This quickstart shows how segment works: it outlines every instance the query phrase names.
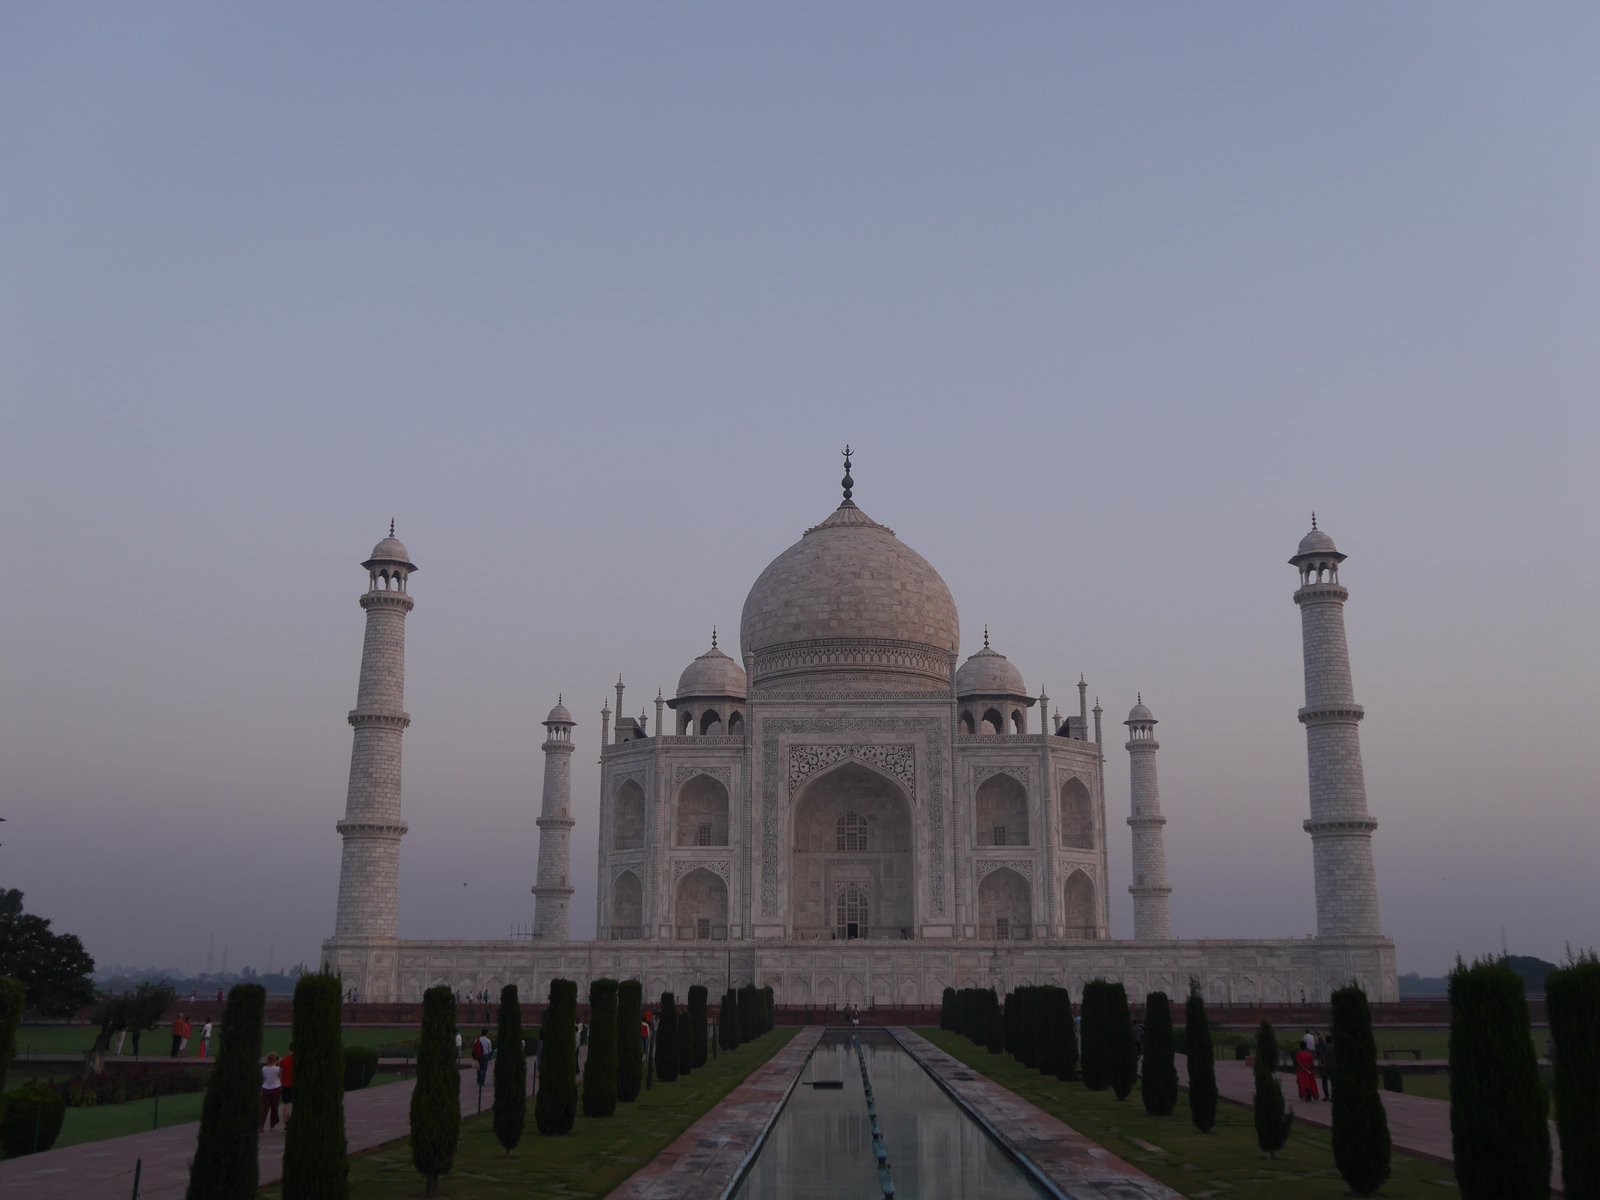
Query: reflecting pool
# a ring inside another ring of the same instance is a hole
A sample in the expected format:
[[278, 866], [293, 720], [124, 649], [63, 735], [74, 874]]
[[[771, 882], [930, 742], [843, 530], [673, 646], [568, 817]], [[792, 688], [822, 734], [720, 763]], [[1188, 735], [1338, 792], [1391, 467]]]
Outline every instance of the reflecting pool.
[[[865, 1030], [859, 1032], [897, 1197], [920, 1200], [1037, 1200], [1043, 1194], [992, 1140], [884, 1030]], [[823, 1036], [746, 1176], [733, 1193], [734, 1200], [868, 1200], [882, 1196], [860, 1068], [848, 1031], [830, 1031]], [[811, 1081], [842, 1080], [842, 1089], [811, 1087]]]

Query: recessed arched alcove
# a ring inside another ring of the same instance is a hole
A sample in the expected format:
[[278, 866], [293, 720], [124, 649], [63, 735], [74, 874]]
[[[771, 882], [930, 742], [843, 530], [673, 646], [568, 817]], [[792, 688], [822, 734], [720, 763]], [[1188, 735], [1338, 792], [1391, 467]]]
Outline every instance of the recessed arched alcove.
[[611, 935], [613, 939], [636, 939], [643, 936], [643, 890], [639, 877], [631, 871], [622, 871], [612, 885], [611, 920]]
[[1020, 846], [1029, 844], [1028, 796], [1025, 788], [1014, 776], [998, 772], [980, 783], [976, 795], [976, 844], [981, 847], [998, 846]]
[[999, 868], [985, 875], [978, 886], [979, 932], [981, 937], [1009, 940], [1029, 937], [1032, 921], [1031, 886], [1019, 872], [1009, 868]]
[[676, 805], [675, 844], [682, 846], [713, 846], [724, 847], [729, 845], [729, 798], [727, 789], [720, 781], [705, 774], [699, 774], [688, 780], [678, 792]]
[[[846, 762], [809, 781], [795, 800], [791, 815], [791, 920], [796, 937], [827, 940], [840, 937], [840, 898], [852, 892], [856, 899], [846, 901], [850, 912], [865, 914], [855, 921], [855, 936], [894, 938], [911, 936], [915, 921], [915, 885], [912, 818], [909, 798], [897, 782], [862, 763]], [[848, 921], [844, 922], [845, 937], [851, 936]]]
[[728, 895], [726, 883], [714, 871], [701, 867], [689, 872], [679, 882], [675, 893], [674, 922], [680, 940], [722, 940], [727, 938], [728, 914]]
[[641, 849], [645, 839], [645, 800], [643, 790], [635, 780], [628, 780], [617, 791], [613, 807], [612, 849], [617, 850]]

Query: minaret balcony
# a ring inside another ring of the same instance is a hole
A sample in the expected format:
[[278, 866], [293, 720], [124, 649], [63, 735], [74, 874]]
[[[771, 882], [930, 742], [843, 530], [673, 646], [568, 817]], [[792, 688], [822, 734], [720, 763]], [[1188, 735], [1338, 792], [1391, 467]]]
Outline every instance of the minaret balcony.
[[1297, 719], [1303, 724], [1328, 723], [1348, 723], [1361, 721], [1364, 716], [1364, 710], [1359, 704], [1327, 705], [1300, 708]]

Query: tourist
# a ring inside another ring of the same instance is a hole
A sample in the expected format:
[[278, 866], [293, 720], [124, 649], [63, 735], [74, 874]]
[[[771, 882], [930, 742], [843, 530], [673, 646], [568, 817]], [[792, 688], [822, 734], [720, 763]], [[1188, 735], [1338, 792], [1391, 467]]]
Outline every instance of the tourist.
[[118, 1056], [122, 1055], [123, 1049], [124, 1041], [128, 1034], [128, 1030], [125, 1024], [117, 1029], [116, 1034], [117, 1039], [114, 1053]]
[[288, 1120], [293, 1097], [293, 1061], [294, 1044], [291, 1042], [288, 1052], [280, 1059], [278, 1064], [280, 1072], [282, 1116], [285, 1124]]
[[454, 1036], [455, 1052], [458, 1064], [462, 1056], [462, 1036], [458, 1028]]
[[1296, 1051], [1294, 1058], [1299, 1100], [1314, 1102], [1318, 1100], [1317, 1083], [1315, 1071], [1315, 1059], [1312, 1050], [1303, 1045]]
[[486, 1028], [481, 1028], [479, 1037], [474, 1041], [471, 1051], [471, 1056], [477, 1064], [477, 1084], [480, 1089], [486, 1084], [486, 1073], [493, 1054], [493, 1047]]
[[1301, 1047], [1305, 1049], [1314, 1051], [1315, 1045], [1315, 1037], [1311, 1031], [1307, 1029], [1300, 1040]]
[[270, 1115], [270, 1127], [276, 1129], [279, 1123], [279, 1108], [282, 1088], [281, 1071], [276, 1053], [268, 1053], [262, 1069], [261, 1102], [261, 1114], [258, 1132], [266, 1132]]
[[199, 1057], [204, 1060], [208, 1054], [209, 1042], [212, 1036], [213, 1026], [211, 1021], [208, 1017], [204, 1022], [202, 1027]]
[[188, 1033], [188, 1024], [182, 1011], [176, 1014], [171, 1026], [171, 1044], [170, 1057], [178, 1057]]
[[216, 993], [216, 1002], [220, 1004], [224, 1003], [225, 998], [223, 989], [219, 987]]
[[1318, 1036], [1315, 1053], [1323, 1100], [1331, 1100], [1331, 1082], [1333, 1071], [1333, 1036], [1331, 1032], [1324, 1037]]

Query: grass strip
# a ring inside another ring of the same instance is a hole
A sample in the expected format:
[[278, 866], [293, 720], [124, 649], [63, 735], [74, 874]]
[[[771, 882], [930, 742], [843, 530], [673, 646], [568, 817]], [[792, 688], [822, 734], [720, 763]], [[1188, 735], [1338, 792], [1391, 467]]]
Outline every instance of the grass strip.
[[[722, 1051], [716, 1059], [671, 1083], [657, 1082], [633, 1103], [619, 1105], [614, 1116], [600, 1119], [578, 1116], [572, 1133], [544, 1138], [530, 1130], [509, 1159], [493, 1133], [491, 1111], [463, 1120], [453, 1170], [439, 1181], [439, 1195], [491, 1199], [506, 1197], [576, 1198], [605, 1196], [660, 1152], [798, 1034], [798, 1027], [778, 1027], [736, 1051]], [[422, 1183], [412, 1166], [408, 1138], [402, 1139], [350, 1158], [352, 1194], [366, 1200], [420, 1196]], [[263, 1195], [276, 1195], [276, 1189], [264, 1189]]]
[[[1251, 1109], [1227, 1103], [1219, 1105], [1216, 1127], [1209, 1134], [1199, 1134], [1189, 1120], [1183, 1100], [1172, 1117], [1151, 1117], [1143, 1110], [1137, 1087], [1127, 1100], [1118, 1102], [1111, 1092], [1089, 1092], [1080, 1081], [1062, 1083], [1025, 1068], [1008, 1056], [990, 1054], [961, 1035], [928, 1027], [915, 1032], [953, 1057], [1041, 1109], [1183, 1195], [1195, 1199], [1226, 1196], [1231, 1200], [1331, 1200], [1348, 1198], [1349, 1192], [1334, 1166], [1330, 1131], [1297, 1123], [1275, 1161], [1257, 1147]], [[1390, 1200], [1431, 1200], [1459, 1195], [1451, 1167], [1396, 1152], [1391, 1175], [1382, 1192]]]

